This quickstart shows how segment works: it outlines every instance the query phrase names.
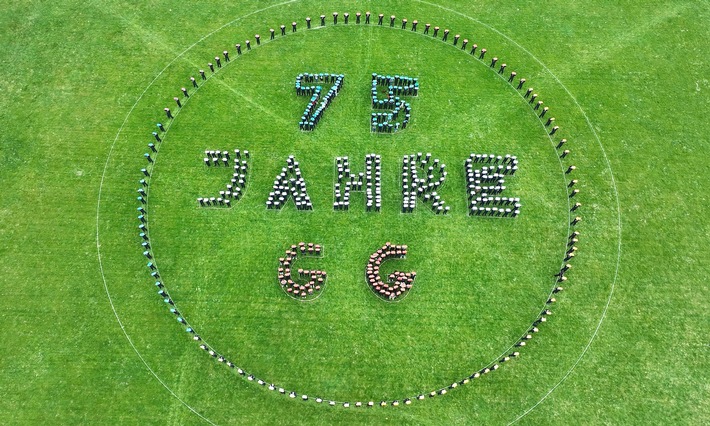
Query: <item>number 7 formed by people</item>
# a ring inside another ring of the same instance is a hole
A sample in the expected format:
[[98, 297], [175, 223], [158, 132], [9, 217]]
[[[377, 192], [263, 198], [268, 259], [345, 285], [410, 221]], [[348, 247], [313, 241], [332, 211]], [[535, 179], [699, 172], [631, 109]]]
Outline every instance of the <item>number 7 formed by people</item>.
[[[314, 73], [301, 73], [296, 77], [295, 86], [297, 96], [310, 96], [310, 100], [303, 113], [299, 122], [299, 126], [300, 130], [311, 131], [315, 129], [325, 111], [342, 89], [344, 78], [344, 74]], [[323, 96], [323, 86], [328, 84], [332, 85]]]

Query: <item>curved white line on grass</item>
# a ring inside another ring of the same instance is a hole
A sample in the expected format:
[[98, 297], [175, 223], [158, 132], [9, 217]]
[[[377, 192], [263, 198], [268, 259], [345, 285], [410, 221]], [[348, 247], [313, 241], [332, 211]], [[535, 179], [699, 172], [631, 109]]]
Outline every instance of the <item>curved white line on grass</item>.
[[215, 423], [198, 412], [191, 406], [177, 395], [155, 372], [141, 354], [126, 331], [124, 326], [115, 308], [107, 283], [104, 270], [101, 252], [100, 235], [99, 227], [100, 223], [100, 212], [102, 191], [109, 163], [115, 146], [119, 138], [131, 115], [145, 94], [170, 66], [201, 42], [218, 32], [240, 20], [255, 14], [277, 7], [296, 2], [297, 0], [290, 0], [276, 4], [254, 11], [228, 22], [204, 36], [185, 49], [172, 59], [153, 79], [143, 90], [129, 110], [117, 132], [111, 144], [101, 176], [97, 198], [96, 217], [96, 236], [97, 258], [104, 288], [113, 313], [119, 325], [124, 336], [131, 347], [144, 365], [157, 381], [174, 397], [183, 405], [193, 413], [203, 420], [210, 424], [215, 425]]
[[514, 45], [526, 54], [541, 66], [558, 84], [566, 93], [574, 103], [583, 116], [601, 151], [610, 174], [614, 196], [616, 201], [617, 219], [617, 254], [616, 265], [614, 275], [607, 300], [598, 323], [587, 344], [578, 358], [562, 377], [542, 398], [513, 420], [509, 424], [515, 423], [524, 417], [536, 408], [548, 397], [566, 380], [581, 361], [586, 354], [592, 343], [596, 337], [602, 324], [606, 317], [613, 295], [618, 277], [621, 257], [622, 243], [621, 245], [622, 224], [620, 203], [618, 191], [612, 168], [605, 149], [598, 135], [586, 113], [577, 100], [568, 89], [560, 80], [544, 63], [528, 50], [508, 36], [490, 25], [465, 14], [449, 8], [423, 0], [413, 0], [417, 2], [438, 8], [463, 17], [472, 21], [492, 31], [505, 39]]

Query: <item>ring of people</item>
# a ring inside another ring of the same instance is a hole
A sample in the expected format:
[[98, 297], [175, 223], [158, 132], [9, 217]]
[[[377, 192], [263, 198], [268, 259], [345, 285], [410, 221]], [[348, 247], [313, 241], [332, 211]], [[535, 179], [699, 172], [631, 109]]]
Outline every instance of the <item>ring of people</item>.
[[[528, 328], [505, 355], [453, 382], [396, 399], [382, 400], [339, 401], [322, 395], [310, 395], [286, 388], [250, 372], [203, 339], [197, 330], [179, 310], [156, 263], [149, 230], [149, 190], [157, 156], [178, 111], [190, 101], [191, 96], [232, 61], [232, 56], [240, 56], [262, 44], [261, 36], [254, 35], [255, 46], [248, 40], [218, 54], [193, 76], [184, 80], [189, 83], [177, 90], [173, 108], [164, 108], [165, 121], [157, 124], [147, 151], [143, 155], [147, 164], [142, 169], [137, 191], [139, 244], [155, 289], [169, 311], [199, 349], [240, 376], [269, 390], [291, 398], [343, 407], [396, 406], [443, 395], [452, 390], [489, 374], [520, 355], [520, 351], [552, 314], [551, 305], [556, 302], [555, 294], [561, 291], [576, 252], [580, 233], [575, 227], [582, 219], [576, 214], [581, 205], [573, 198], [579, 193], [576, 167], [570, 163], [563, 166], [570, 208], [567, 246], [559, 270], [551, 271], [552, 285], [544, 306]], [[212, 193], [197, 195], [195, 206], [199, 209], [228, 209], [239, 203], [247, 193], [258, 193], [266, 210], [278, 211], [292, 204], [300, 215], [316, 209], [332, 209], [333, 215], [361, 208], [369, 215], [381, 214], [384, 202], [382, 197], [383, 181], [382, 156], [375, 151], [364, 156], [364, 169], [356, 169], [347, 155], [334, 157], [333, 205], [317, 205], [309, 195], [308, 181], [295, 154], [284, 157], [281, 170], [270, 170], [268, 177], [275, 176], [271, 188], [256, 188], [248, 184], [253, 171], [251, 165], [254, 155], [245, 145], [205, 150], [202, 158], [196, 157], [194, 161], [206, 170], [224, 169], [224, 185]], [[467, 206], [465, 214], [471, 220], [517, 220], [524, 203], [506, 184], [514, 181], [519, 167], [525, 167], [513, 153], [500, 152], [492, 153], [471, 152], [466, 158], [445, 158], [459, 163], [459, 167], [449, 167], [432, 152], [402, 152], [399, 179], [402, 200], [397, 208], [403, 217], [410, 217], [417, 207], [443, 217], [458, 214], [440, 194], [450, 168], [465, 176], [465, 186], [457, 189]], [[476, 61], [485, 62], [493, 76], [504, 79], [513, 90], [517, 91], [542, 123], [560, 158], [565, 162], [569, 153], [566, 139], [558, 139], [558, 127], [536, 92], [505, 63], [482, 47], [446, 29], [392, 16], [359, 12], [354, 15], [333, 13], [332, 17], [304, 18], [305, 30], [326, 26], [385, 26], [415, 32], [440, 40], [443, 44], [457, 47]], [[417, 119], [417, 112], [406, 99], [426, 95], [426, 86], [414, 75], [387, 74], [386, 70], [366, 70], [371, 79], [371, 113], [369, 124], [373, 137], [386, 138], [388, 134], [412, 131], [409, 126]], [[279, 247], [282, 258], [266, 260], [274, 264], [274, 281], [293, 302], [317, 302], [332, 275], [331, 271], [298, 267], [304, 259], [317, 264], [328, 250], [338, 250], [319, 241], [293, 241], [291, 245]], [[418, 276], [415, 270], [384, 272], [383, 264], [407, 258], [407, 254], [423, 248], [406, 245], [408, 241], [378, 241], [368, 248], [371, 256], [362, 259], [363, 280], [372, 292], [372, 297], [387, 302], [401, 301], [416, 286]], [[293, 117], [294, 131], [318, 132], [320, 123], [328, 118], [328, 108], [347, 87], [349, 76], [341, 73], [306, 70], [295, 75], [295, 96], [308, 98], [302, 117]], [[286, 24], [269, 30], [270, 40], [288, 36]], [[362, 193], [364, 204], [351, 206], [353, 193]], [[299, 22], [293, 21], [290, 26], [290, 33], [299, 31]]]

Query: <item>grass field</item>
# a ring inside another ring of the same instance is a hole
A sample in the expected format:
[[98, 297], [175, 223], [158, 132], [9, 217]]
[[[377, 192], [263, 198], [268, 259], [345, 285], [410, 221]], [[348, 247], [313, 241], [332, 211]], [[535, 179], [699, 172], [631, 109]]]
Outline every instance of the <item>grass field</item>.
[[[0, 324], [3, 328], [0, 418], [3, 424], [58, 424], [405, 423], [539, 423], [704, 424], [710, 422], [710, 331], [706, 208], [709, 84], [706, 74], [709, 8], [706, 2], [546, 4], [466, 2], [242, 2], [238, 5], [90, 3], [67, 1], [54, 4], [7, 3], [2, 7], [0, 60], [6, 75], [0, 82], [1, 275]], [[506, 193], [522, 198], [521, 216], [514, 218], [468, 217], [463, 163], [470, 153], [514, 154], [520, 159], [520, 172], [506, 180]], [[142, 167], [150, 168], [147, 211], [152, 259], [180, 313], [212, 349], [256, 377], [311, 397], [308, 402], [295, 400], [247, 380], [201, 351], [158, 295], [141, 249], [136, 196]], [[370, 74], [376, 72], [419, 77], [421, 90], [412, 103], [412, 126], [392, 136], [369, 133]], [[426, 151], [447, 164], [448, 178], [439, 193], [452, 210], [447, 216], [433, 214], [421, 201], [414, 214], [401, 214], [401, 156]], [[332, 212], [335, 156], [348, 155], [355, 171], [363, 170], [366, 153], [382, 155], [383, 211], [367, 214], [357, 193], [349, 212]], [[298, 267], [326, 269], [329, 280], [320, 299], [301, 303], [285, 296], [275, 280], [279, 256], [298, 240], [324, 244], [323, 259], [299, 261]], [[413, 290], [400, 302], [384, 302], [371, 293], [362, 277], [367, 256], [387, 241], [410, 245], [408, 258], [388, 263], [386, 270], [418, 271]], [[346, 84], [314, 132], [299, 132], [297, 123], [307, 98], [295, 96], [292, 83], [299, 72], [343, 72]], [[203, 166], [204, 149], [249, 149], [250, 169], [244, 197], [231, 208], [199, 208], [194, 198], [224, 189], [230, 170]], [[315, 208], [312, 212], [266, 210], [264, 203], [274, 179], [290, 154], [299, 160]], [[580, 230], [579, 250], [546, 323], [524, 348], [513, 347], [545, 308], [572, 229]], [[443, 395], [404, 405], [404, 399], [446, 388], [514, 351], [522, 354], [495, 371]], [[506, 78], [513, 69], [551, 110], [544, 119]], [[188, 79], [226, 48], [232, 59], [194, 90]], [[150, 166], [143, 157], [157, 121], [169, 127]], [[354, 408], [355, 401], [372, 402], [400, 400], [399, 407]], [[355, 24], [355, 12], [373, 11], [372, 24]], [[468, 53], [473, 42], [489, 50], [483, 61]], [[418, 32], [400, 29], [401, 17], [419, 21]], [[249, 39], [254, 47], [238, 57], [233, 44]], [[567, 181], [578, 178], [579, 195], [568, 200]], [[555, 145], [564, 137], [572, 154], [561, 159]], [[425, 22], [442, 27], [438, 38], [423, 34]], [[470, 40], [467, 51], [452, 45], [455, 33]], [[315, 403], [315, 396], [339, 401], [337, 408]], [[548, 116], [554, 116], [560, 132], [549, 136]], [[569, 203], [582, 202], [580, 212], [569, 214]], [[579, 213], [583, 222], [570, 229], [569, 220]], [[305, 30], [305, 16], [314, 17], [313, 29]], [[268, 28], [277, 28], [276, 40], [268, 41]], [[397, 15], [395, 29], [388, 26], [389, 15]], [[279, 24], [287, 24], [287, 36], [279, 36]], [[332, 25], [332, 11], [340, 12], [338, 25]], [[385, 14], [385, 25], [376, 25], [378, 13]], [[164, 118], [167, 105], [176, 118]]]

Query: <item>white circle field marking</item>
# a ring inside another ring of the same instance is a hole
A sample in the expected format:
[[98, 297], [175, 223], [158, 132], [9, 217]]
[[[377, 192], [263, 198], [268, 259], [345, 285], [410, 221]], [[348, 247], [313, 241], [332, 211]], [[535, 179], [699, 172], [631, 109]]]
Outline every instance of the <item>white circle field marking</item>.
[[[130, 109], [117, 133], [109, 150], [100, 183], [97, 204], [96, 231], [97, 255], [104, 288], [115, 316], [125, 337], [136, 354], [149, 371], [170, 394], [193, 413], [210, 424], [214, 424], [212, 421], [202, 415], [175, 393], [156, 373], [140, 353], [126, 331], [119, 315], [115, 308], [104, 273], [104, 268], [101, 254], [100, 233], [99, 235], [101, 197], [104, 181], [113, 150], [130, 116], [144, 95], [169, 67], [181, 57], [198, 44], [219, 31], [246, 17], [265, 11], [272, 8], [296, 2], [298, 0], [291, 0], [255, 11], [233, 20], [204, 36], [175, 57], [161, 70], [143, 91]], [[617, 208], [619, 224], [619, 250], [616, 271], [609, 296], [601, 318], [592, 337], [576, 362], [565, 375], [538, 403], [531, 407], [513, 422], [518, 420], [531, 411], [556, 389], [569, 375], [583, 357], [597, 333], [606, 314], [611, 298], [618, 273], [621, 243], [620, 239], [621, 225], [621, 220], [618, 194], [612, 173], [612, 180], [617, 203]], [[576, 100], [567, 89], [547, 67], [525, 49], [508, 37], [488, 25], [453, 10], [427, 2], [421, 1], [419, 2], [441, 8], [468, 18], [477, 23], [494, 31], [513, 43], [519, 48], [529, 55], [545, 69], [564, 89], [581, 111], [601, 149], [610, 171], [611, 169], [608, 158], [598, 137], [586, 114], [581, 108]]]

